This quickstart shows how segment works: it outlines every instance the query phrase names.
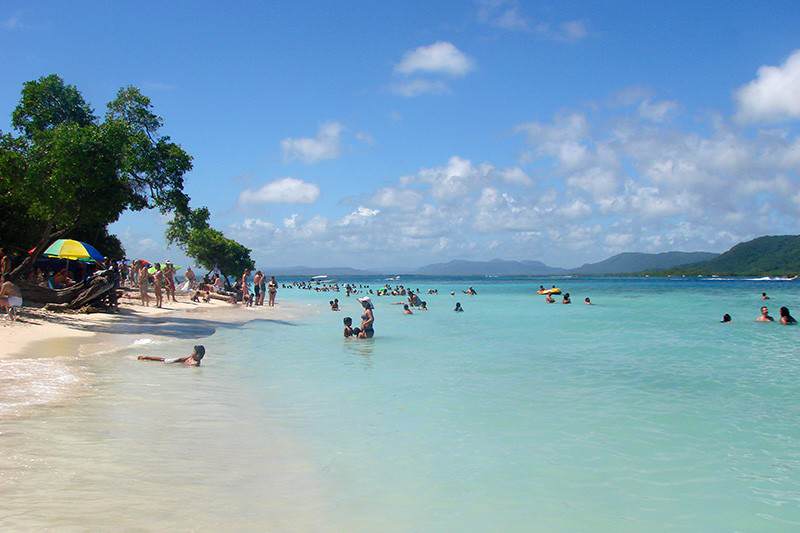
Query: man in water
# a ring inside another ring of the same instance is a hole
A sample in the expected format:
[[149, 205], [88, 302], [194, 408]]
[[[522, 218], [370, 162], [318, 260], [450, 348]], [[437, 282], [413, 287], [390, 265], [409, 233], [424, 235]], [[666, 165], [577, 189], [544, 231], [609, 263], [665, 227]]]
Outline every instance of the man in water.
[[403, 314], [408, 315], [412, 315], [413, 313], [410, 309], [408, 304], [404, 304], [403, 307]]
[[769, 300], [769, 296], [764, 292], [763, 291], [761, 297], [762, 301], [764, 301]]
[[589, 297], [586, 297], [584, 300], [584, 304], [587, 305], [592, 305], [592, 303]]
[[569, 293], [565, 293], [563, 296], [562, 300], [562, 304], [571, 304], [570, 294]]
[[727, 313], [725, 313], [722, 318], [721, 323], [730, 323], [732, 320], [731, 315]]
[[454, 312], [462, 312], [464, 311], [460, 302], [457, 302], [455, 308], [454, 307]]
[[762, 306], [761, 309], [761, 314], [756, 320], [756, 321], [763, 322], [773, 322], [774, 318], [769, 315], [767, 306]]
[[9, 317], [12, 321], [16, 321], [17, 311], [18, 308], [22, 307], [22, 294], [20, 290], [16, 285], [9, 281], [5, 281], [0, 284], [0, 307], [6, 308]]
[[162, 362], [166, 364], [180, 363], [186, 366], [200, 366], [202, 360], [205, 354], [205, 349], [203, 345], [195, 345], [192, 354], [187, 356], [169, 359], [163, 357], [145, 356], [141, 355], [137, 357], [138, 360], [145, 361], [153, 361]]

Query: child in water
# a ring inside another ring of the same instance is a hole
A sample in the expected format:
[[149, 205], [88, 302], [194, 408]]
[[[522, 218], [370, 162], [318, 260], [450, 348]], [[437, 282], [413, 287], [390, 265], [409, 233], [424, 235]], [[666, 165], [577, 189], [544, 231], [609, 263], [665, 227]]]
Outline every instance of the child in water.
[[344, 329], [343, 334], [345, 338], [355, 337], [357, 338], [361, 330], [358, 327], [354, 328], [352, 326], [352, 317], [345, 317], [343, 320], [344, 325]]

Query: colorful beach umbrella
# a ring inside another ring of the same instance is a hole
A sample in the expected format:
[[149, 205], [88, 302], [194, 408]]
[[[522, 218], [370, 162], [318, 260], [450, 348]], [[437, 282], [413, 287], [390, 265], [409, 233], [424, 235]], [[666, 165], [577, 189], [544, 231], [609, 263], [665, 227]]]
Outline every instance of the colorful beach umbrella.
[[104, 260], [104, 256], [90, 244], [70, 239], [58, 239], [47, 248], [42, 254], [48, 257], [87, 262], [100, 262]]

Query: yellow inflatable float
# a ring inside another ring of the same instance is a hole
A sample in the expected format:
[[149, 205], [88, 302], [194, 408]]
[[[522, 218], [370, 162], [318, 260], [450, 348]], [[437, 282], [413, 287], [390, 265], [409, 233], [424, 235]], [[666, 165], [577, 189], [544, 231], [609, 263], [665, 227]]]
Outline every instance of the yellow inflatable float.
[[537, 294], [542, 295], [558, 295], [562, 292], [560, 288], [552, 287], [554, 288], [548, 289], [541, 289], [537, 290]]

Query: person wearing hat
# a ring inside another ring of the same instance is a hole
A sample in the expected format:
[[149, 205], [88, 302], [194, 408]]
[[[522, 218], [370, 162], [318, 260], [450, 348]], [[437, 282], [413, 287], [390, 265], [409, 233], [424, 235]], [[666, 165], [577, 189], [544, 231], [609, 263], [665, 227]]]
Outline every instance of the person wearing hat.
[[202, 360], [205, 354], [205, 349], [203, 345], [195, 345], [192, 354], [187, 356], [169, 359], [163, 357], [147, 356], [141, 355], [137, 357], [137, 360], [162, 362], [166, 364], [179, 363], [188, 366], [200, 366]]
[[365, 296], [358, 299], [364, 309], [364, 313], [360, 316], [362, 321], [360, 329], [359, 338], [372, 338], [374, 335], [374, 307], [369, 296]]

